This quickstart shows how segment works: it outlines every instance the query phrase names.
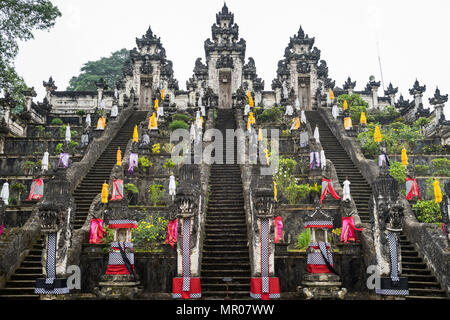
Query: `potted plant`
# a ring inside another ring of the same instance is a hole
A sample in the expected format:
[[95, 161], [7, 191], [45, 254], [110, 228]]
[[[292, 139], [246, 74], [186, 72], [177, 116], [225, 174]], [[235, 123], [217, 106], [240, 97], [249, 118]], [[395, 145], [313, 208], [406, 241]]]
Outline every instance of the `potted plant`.
[[157, 206], [157, 205], [164, 194], [165, 190], [163, 186], [164, 185], [156, 184], [152, 184], [151, 186], [150, 184], [148, 191], [150, 194], [150, 199], [152, 206]]
[[11, 189], [17, 194], [17, 198], [12, 197], [13, 203], [15, 199], [15, 201], [17, 205], [20, 205], [21, 203], [21, 198], [22, 194], [26, 191], [26, 187], [21, 183], [15, 183], [11, 185]]

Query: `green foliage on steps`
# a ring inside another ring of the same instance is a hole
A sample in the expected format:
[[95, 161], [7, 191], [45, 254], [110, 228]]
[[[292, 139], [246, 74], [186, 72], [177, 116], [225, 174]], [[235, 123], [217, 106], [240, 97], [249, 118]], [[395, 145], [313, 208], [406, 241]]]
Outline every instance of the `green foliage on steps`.
[[439, 205], [433, 200], [419, 200], [418, 199], [417, 204], [413, 205], [413, 209], [419, 222], [426, 223], [433, 223], [440, 222], [442, 221], [442, 217]]

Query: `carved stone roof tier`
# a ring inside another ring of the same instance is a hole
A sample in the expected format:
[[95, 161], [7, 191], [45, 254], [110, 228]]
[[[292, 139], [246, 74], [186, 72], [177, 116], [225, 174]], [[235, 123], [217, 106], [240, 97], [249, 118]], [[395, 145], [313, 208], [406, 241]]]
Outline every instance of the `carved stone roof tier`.
[[124, 65], [123, 66], [122, 73], [123, 71], [123, 76], [125, 77], [129, 76], [133, 76], [133, 71], [132, 62], [130, 58], [129, 60], [125, 61]]
[[416, 80], [412, 89], [409, 90], [409, 91], [411, 95], [420, 94], [424, 93], [426, 90], [426, 85], [422, 86], [421, 87], [417, 79]]
[[48, 82], [43, 81], [43, 85], [47, 90], [54, 91], [57, 89], [57, 86], [56, 86], [54, 81], [52, 77], [50, 76], [49, 80], [48, 81]]
[[302, 61], [297, 64], [297, 72], [301, 74], [307, 74], [311, 72], [311, 68], [310, 64], [304, 61]]
[[282, 85], [279, 79], [277, 78], [275, 78], [272, 82], [271, 86], [272, 90], [275, 90], [277, 88], [281, 88], [282, 86]]
[[300, 26], [297, 34], [290, 38], [289, 47], [292, 48], [295, 44], [304, 45], [308, 45], [311, 49], [314, 44], [315, 40], [314, 36], [313, 38], [309, 38], [307, 34], [305, 34], [301, 26]]
[[264, 89], [265, 84], [263, 80], [260, 78], [256, 78], [253, 82], [253, 87], [254, 91], [263, 91]]
[[153, 33], [150, 26], [149, 27], [145, 35], [144, 35], [140, 38], [136, 38], [136, 43], [139, 49], [140, 50], [146, 46], [151, 47], [149, 46], [155, 45], [159, 47], [161, 47], [161, 45], [160, 38], [157, 38]]
[[408, 108], [411, 104], [409, 100], [404, 100], [403, 94], [402, 96], [401, 94], [398, 100], [395, 104], [395, 107], [399, 109]]
[[385, 95], [387, 96], [391, 95], [395, 95], [398, 91], [398, 87], [396, 88], [393, 87], [392, 83], [389, 83], [389, 85], [387, 89], [386, 91], [385, 89]]
[[379, 175], [372, 184], [373, 195], [377, 198], [381, 195], [381, 196], [386, 197], [392, 196], [397, 198], [399, 191], [399, 186], [397, 180], [392, 177], [389, 173], [389, 167], [383, 166], [380, 170]]
[[197, 77], [206, 76], [208, 75], [208, 67], [201, 62], [202, 59], [201, 58], [197, 58], [195, 64], [195, 66], [193, 71], [194, 73]]
[[352, 82], [350, 77], [348, 77], [348, 78], [344, 84], [343, 87], [344, 90], [349, 90], [349, 89], [353, 90], [356, 86], [356, 81]]
[[161, 76], [162, 76], [168, 79], [171, 78], [173, 78], [174, 73], [173, 69], [173, 65], [172, 61], [169, 60], [165, 60], [166, 63], [162, 65], [161, 70]]
[[234, 52], [239, 54], [240, 58], [244, 60], [246, 47], [246, 41], [241, 38], [238, 42], [239, 36], [239, 29], [238, 25], [234, 23], [234, 14], [230, 12], [225, 3], [222, 9], [216, 16], [216, 23], [211, 27], [212, 31], [212, 42], [209, 38], [204, 42], [205, 53], [207, 57], [213, 52], [216, 51], [221, 55], [227, 55]]
[[325, 87], [328, 88], [334, 89], [335, 85], [336, 82], [330, 78], [327, 78], [325, 81]]
[[323, 79], [327, 79], [328, 75], [328, 69], [327, 64], [325, 60], [321, 60], [319, 64], [317, 74], [318, 72], [318, 77]]
[[243, 70], [243, 74], [245, 79], [253, 80], [256, 79], [257, 75], [256, 72], [256, 68], [254, 60], [252, 57], [247, 58], [249, 59], [248, 63], [244, 65]]
[[437, 87], [434, 96], [431, 98], [429, 98], [429, 101], [431, 105], [437, 105], [446, 103], [448, 100], [448, 94], [446, 95], [441, 95], [440, 91]]
[[229, 68], [233, 69], [234, 67], [233, 59], [231, 56], [227, 55], [221, 55], [217, 60], [216, 64], [216, 68], [218, 69], [223, 68]]
[[367, 84], [366, 87], [366, 89], [370, 89], [370, 90], [374, 89], [378, 89], [380, 87], [381, 83], [380, 81], [376, 82], [374, 79], [374, 77], [371, 77], [371, 78]]

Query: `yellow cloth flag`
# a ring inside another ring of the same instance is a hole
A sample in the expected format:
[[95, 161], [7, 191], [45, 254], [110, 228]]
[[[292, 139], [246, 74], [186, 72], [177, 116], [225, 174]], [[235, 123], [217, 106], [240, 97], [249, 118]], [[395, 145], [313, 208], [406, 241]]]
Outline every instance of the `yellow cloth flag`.
[[164, 89], [162, 89], [161, 92], [161, 99], [164, 100]]
[[438, 203], [442, 202], [442, 194], [440, 186], [440, 184], [439, 180], [435, 179], [435, 181], [433, 183], [434, 188], [435, 202]]
[[407, 152], [405, 148], [402, 149], [401, 161], [402, 159], [402, 163], [405, 167], [406, 166], [408, 165], [408, 161]]
[[251, 124], [254, 124], [256, 122], [254, 117], [253, 112], [249, 112], [249, 117], [248, 118], [251, 122]]
[[380, 143], [382, 140], [380, 129], [378, 125], [375, 128], [374, 137], [374, 141], [378, 143]]
[[344, 100], [343, 106], [343, 110], [344, 110], [348, 109], [348, 105], [347, 100]]
[[104, 129], [106, 125], [106, 121], [104, 117], [103, 116], [99, 118], [98, 121], [97, 125], [97, 129]]
[[346, 117], [345, 119], [344, 117], [344, 127], [345, 129], [349, 129], [352, 128], [352, 121], [350, 117]]
[[273, 181], [274, 189], [274, 199], [276, 203], [277, 201], [277, 185], [275, 181]]
[[299, 117], [297, 117], [293, 119], [294, 129], [297, 130], [300, 128], [300, 121]]
[[262, 141], [263, 139], [263, 135], [262, 130], [263, 129], [259, 128], [258, 133], [258, 141]]
[[155, 99], [155, 110], [158, 111], [158, 104], [159, 100], [157, 99]]
[[360, 124], [367, 124], [367, 120], [365, 114], [365, 112], [361, 112], [360, 120]]
[[155, 129], [157, 129], [157, 121], [155, 112], [153, 112], [151, 118], [150, 116], [149, 124], [149, 128], [150, 130]]
[[247, 123], [247, 130], [249, 130], [251, 126], [252, 122], [251, 124], [251, 120], [249, 116]]
[[117, 165], [120, 166], [123, 164], [121, 163], [122, 157], [120, 147], [119, 147], [117, 151], [117, 158], [116, 156], [117, 160]]
[[331, 88], [329, 88], [329, 95], [331, 100], [334, 100], [335, 96], [334, 98], [334, 94]]
[[253, 99], [250, 91], [248, 91], [249, 106], [252, 107], [254, 106]]
[[138, 142], [138, 129], [137, 125], [135, 125], [133, 133], [133, 142], [137, 142], [136, 143]]
[[105, 180], [105, 182], [102, 187], [101, 198], [101, 202], [104, 203], [108, 203], [108, 185]]

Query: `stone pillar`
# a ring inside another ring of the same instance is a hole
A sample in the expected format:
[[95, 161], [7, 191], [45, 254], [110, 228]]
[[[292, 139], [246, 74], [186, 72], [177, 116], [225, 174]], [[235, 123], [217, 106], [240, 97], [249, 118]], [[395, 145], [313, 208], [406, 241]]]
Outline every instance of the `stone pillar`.
[[269, 178], [262, 184], [264, 188], [257, 188], [252, 196], [253, 213], [254, 228], [252, 237], [254, 246], [256, 246], [253, 251], [254, 255], [252, 273], [250, 296], [255, 299], [266, 300], [280, 298], [279, 278], [274, 277], [274, 253], [275, 249], [274, 238], [274, 228], [273, 224], [275, 205], [273, 188], [266, 188], [270, 186]]
[[448, 94], [446, 95], [441, 95], [440, 91], [437, 87], [435, 93], [433, 97], [429, 99], [430, 104], [434, 106], [435, 112], [435, 122], [436, 126], [440, 124], [442, 117], [445, 121], [445, 116], [443, 112], [443, 110], [445, 106], [445, 104], [448, 100]]

